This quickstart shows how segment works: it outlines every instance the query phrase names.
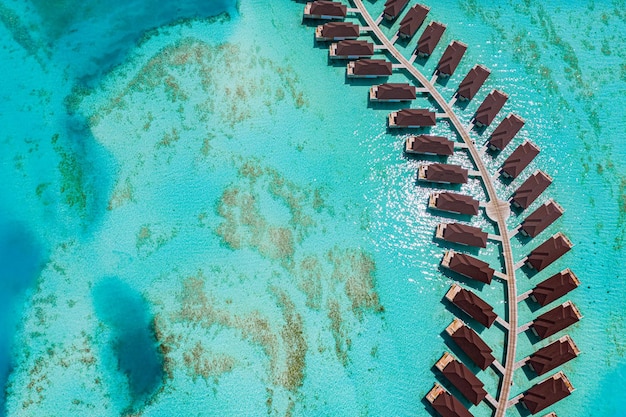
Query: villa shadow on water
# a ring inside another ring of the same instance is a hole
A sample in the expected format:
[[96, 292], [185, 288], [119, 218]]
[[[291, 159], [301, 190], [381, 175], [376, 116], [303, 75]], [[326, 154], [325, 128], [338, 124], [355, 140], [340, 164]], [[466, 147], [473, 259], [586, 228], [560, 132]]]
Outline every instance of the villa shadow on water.
[[117, 278], [106, 278], [96, 285], [93, 291], [93, 300], [96, 313], [99, 319], [111, 329], [110, 346], [117, 360], [118, 370], [124, 373], [128, 379], [130, 395], [133, 400], [131, 408], [141, 407], [142, 403], [150, 398], [158, 389], [163, 379], [163, 358], [158, 350], [157, 343], [152, 326], [152, 317], [148, 304], [141, 294]]

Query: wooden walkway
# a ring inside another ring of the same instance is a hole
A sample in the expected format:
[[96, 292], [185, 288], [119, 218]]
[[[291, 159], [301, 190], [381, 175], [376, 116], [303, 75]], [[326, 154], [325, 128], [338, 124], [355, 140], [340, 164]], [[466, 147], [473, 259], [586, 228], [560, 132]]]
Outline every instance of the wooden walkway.
[[[431, 81], [426, 78], [409, 60], [396, 49], [393, 43], [389, 40], [369, 13], [361, 0], [351, 0], [360, 13], [361, 17], [371, 29], [371, 34], [387, 47], [388, 52], [401, 64], [405, 67], [408, 73], [424, 87], [448, 117], [452, 125], [467, 146], [470, 156], [481, 175], [481, 179], [489, 200], [488, 211], [489, 217], [497, 223], [499, 233], [502, 238], [502, 250], [505, 262], [504, 273], [507, 277], [506, 282], [507, 286], [508, 312], [507, 321], [511, 330], [507, 331], [505, 361], [503, 365], [503, 374], [497, 401], [495, 416], [501, 417], [505, 415], [508, 406], [513, 374], [515, 370], [515, 362], [517, 343], [517, 330], [518, 314], [517, 293], [515, 275], [515, 266], [506, 221], [510, 213], [508, 209], [509, 205], [498, 198], [491, 176], [487, 170], [481, 158], [481, 154], [471, 138], [469, 132], [474, 127], [472, 122], [466, 129], [450, 105], [437, 90]], [[506, 211], [502, 208], [506, 206]], [[436, 80], [435, 76], [432, 81]]]

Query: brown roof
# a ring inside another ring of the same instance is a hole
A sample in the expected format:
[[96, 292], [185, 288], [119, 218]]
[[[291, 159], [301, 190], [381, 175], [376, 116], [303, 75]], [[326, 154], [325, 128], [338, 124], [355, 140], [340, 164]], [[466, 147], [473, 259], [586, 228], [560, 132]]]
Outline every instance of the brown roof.
[[458, 90], [458, 95], [464, 99], [471, 100], [481, 87], [487, 78], [490, 74], [490, 70], [481, 65], [475, 65], [468, 73], [460, 84]]
[[405, 83], [386, 83], [378, 86], [376, 95], [377, 99], [382, 100], [401, 100], [416, 99], [416, 87], [412, 85]]
[[524, 393], [521, 401], [526, 408], [533, 414], [537, 413], [552, 405], [571, 394], [573, 388], [565, 375], [561, 371], [559, 373], [534, 386]]
[[431, 55], [434, 50], [442, 36], [446, 28], [444, 24], [437, 22], [431, 22], [424, 31], [418, 41], [417, 50], [420, 53], [426, 55]]
[[401, 12], [407, 4], [409, 0], [387, 0], [385, 4], [384, 12], [385, 18], [390, 19], [395, 19]]
[[469, 215], [478, 215], [479, 201], [470, 196], [448, 192], [442, 192], [437, 194], [437, 199], [435, 205], [437, 209], [450, 212]]
[[418, 4], [409, 9], [402, 21], [401, 20], [399, 31], [398, 31], [401, 36], [408, 37], [412, 37], [419, 28], [423, 23], [430, 9], [429, 7], [419, 4]]
[[531, 298], [543, 307], [550, 303], [567, 294], [574, 289], [577, 288], [580, 283], [578, 279], [570, 269], [566, 269], [539, 283], [532, 291]]
[[477, 110], [474, 119], [476, 123], [488, 127], [507, 101], [508, 97], [506, 94], [498, 90], [493, 90], [484, 100]]
[[474, 280], [488, 284], [490, 284], [495, 271], [485, 262], [466, 254], [455, 252], [449, 264], [448, 268], [453, 271]]
[[552, 178], [540, 170], [537, 170], [525, 181], [518, 188], [513, 195], [512, 202], [516, 204], [523, 209], [527, 209], [552, 182]]
[[443, 233], [443, 239], [450, 242], [485, 248], [486, 247], [488, 234], [483, 231], [479, 228], [459, 223], [448, 223]]
[[311, 3], [310, 14], [320, 16], [328, 16], [345, 17], [347, 13], [347, 6], [343, 4], [338, 2], [328, 1], [323, 1], [319, 0]]
[[358, 25], [348, 22], [330, 22], [322, 25], [321, 35], [325, 38], [333, 39], [337, 38], [358, 37], [360, 33], [360, 29]]
[[422, 135], [409, 137], [407, 140], [407, 145], [410, 146], [407, 150], [417, 153], [440, 155], [452, 155], [454, 152], [454, 142], [442, 136]]
[[480, 368], [484, 371], [495, 360], [490, 347], [478, 336], [474, 330], [470, 329], [467, 325], [463, 325], [452, 334], [451, 338], [468, 357]]
[[472, 318], [485, 327], [489, 328], [497, 318], [497, 316], [493, 311], [493, 307], [486, 302], [473, 292], [459, 287], [460, 288], [452, 300], [453, 304], [466, 313]]
[[472, 417], [472, 415], [462, 404], [462, 403], [449, 393], [445, 390], [441, 392], [431, 404], [437, 413], [443, 417]]
[[397, 112], [395, 123], [399, 126], [432, 126], [436, 125], [436, 113], [432, 112], [427, 109], [402, 109]]
[[354, 74], [357, 75], [392, 75], [392, 66], [391, 62], [381, 59], [361, 59], [354, 62]]
[[458, 391], [468, 400], [475, 405], [478, 405], [485, 397], [487, 393], [484, 389], [484, 385], [469, 369], [466, 365], [455, 359], [446, 365], [442, 372], [443, 374]]
[[569, 251], [573, 245], [569, 239], [566, 236], [559, 232], [551, 237], [543, 243], [537, 247], [530, 253], [526, 262], [533, 268], [539, 272], [556, 260]]
[[448, 75], [452, 75], [455, 71], [463, 56], [467, 49], [467, 45], [461, 42], [455, 40], [450, 43], [444, 52], [437, 66], [437, 70], [438, 70], [440, 74]]
[[531, 237], [535, 237], [549, 226], [562, 215], [563, 211], [562, 207], [553, 200], [551, 199], [540, 206], [521, 223], [521, 230]]
[[538, 148], [532, 143], [528, 141], [524, 141], [504, 162], [502, 168], [502, 172], [506, 173], [510, 177], [514, 179], [525, 169], [540, 152]]
[[520, 117], [514, 114], [509, 114], [496, 128], [492, 133], [488, 142], [488, 146], [492, 146], [497, 150], [502, 151], [510, 142], [524, 125], [524, 120]]
[[562, 330], [579, 321], [581, 317], [578, 310], [571, 301], [568, 301], [537, 317], [532, 323], [531, 329], [542, 339], [546, 338]]
[[342, 40], [337, 43], [336, 55], [341, 56], [355, 56], [353, 55], [362, 56], [368, 55], [370, 56], [374, 54], [374, 44], [363, 40]]
[[569, 336], [564, 336], [558, 340], [539, 350], [532, 354], [527, 362], [530, 368], [534, 370], [538, 375], [542, 375], [575, 358], [578, 356], [579, 352], [577, 347]]
[[441, 182], [455, 184], [463, 184], [467, 182], [468, 178], [468, 170], [458, 165], [442, 164], [435, 163], [427, 166], [426, 180], [434, 182]]

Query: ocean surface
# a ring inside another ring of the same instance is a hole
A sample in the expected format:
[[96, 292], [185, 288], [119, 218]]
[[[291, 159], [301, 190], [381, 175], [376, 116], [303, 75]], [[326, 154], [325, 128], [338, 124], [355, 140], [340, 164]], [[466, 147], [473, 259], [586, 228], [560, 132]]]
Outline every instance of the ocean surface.
[[[348, 81], [344, 63], [330, 63], [326, 45], [314, 42], [314, 24], [302, 24], [303, 3], [289, 0], [153, 1], [0, 0], [0, 66], [3, 79], [0, 106], [0, 376], [2, 416], [429, 416], [423, 397], [439, 378], [432, 366], [450, 346], [441, 333], [457, 313], [441, 300], [455, 278], [439, 268], [445, 246], [433, 240], [435, 224], [452, 219], [426, 211], [429, 188], [415, 185], [419, 159], [403, 156], [404, 132], [388, 133], [385, 116], [399, 105], [368, 105], [369, 81]], [[626, 247], [626, 112], [622, 106], [626, 91], [626, 1], [444, 0], [430, 3], [430, 19], [447, 23], [447, 29], [432, 58], [415, 63], [429, 77], [446, 45], [455, 38], [469, 46], [456, 75], [439, 88], [447, 99], [473, 64], [482, 63], [493, 71], [473, 102], [455, 109], [465, 123], [492, 88], [503, 89], [510, 98], [493, 126], [511, 111], [523, 116], [527, 124], [505, 152], [485, 161], [493, 173], [516, 145], [529, 138], [543, 150], [522, 176], [510, 184], [495, 181], [503, 200], [536, 168], [544, 169], [555, 181], [527, 212], [509, 219], [511, 229], [549, 196], [565, 207], [565, 215], [533, 241], [512, 239], [516, 261], [558, 230], [564, 232], [576, 246], [568, 254], [536, 276], [517, 271], [519, 294], [568, 266], [583, 282], [569, 297], [579, 308], [585, 319], [550, 340], [569, 333], [583, 353], [562, 367], [577, 391], [550, 409], [562, 417], [626, 417]], [[479, 287], [465, 281], [504, 316], [505, 285], [495, 279], [491, 286]], [[502, 362], [504, 333], [496, 326], [480, 332]], [[511, 394], [516, 395], [543, 379], [519, 369]], [[518, 360], [547, 344], [521, 334]], [[471, 252], [499, 268], [499, 246], [492, 246]], [[549, 309], [520, 303], [520, 325]], [[498, 376], [491, 368], [478, 374], [495, 396]], [[479, 183], [472, 181], [459, 189], [484, 199]], [[492, 232], [494, 225], [480, 215], [470, 222]], [[491, 408], [484, 404], [470, 409], [475, 416], [491, 416]], [[378, 17], [384, 2], [368, 0], [367, 7]], [[448, 160], [470, 166], [463, 151]], [[453, 135], [444, 122], [430, 132]], [[483, 144], [492, 128], [473, 137]], [[411, 106], [433, 107], [425, 97]], [[403, 82], [407, 77], [397, 72], [389, 80]], [[514, 407], [506, 415], [527, 415]], [[401, 50], [410, 54], [416, 39]], [[383, 30], [394, 34], [398, 23]]]

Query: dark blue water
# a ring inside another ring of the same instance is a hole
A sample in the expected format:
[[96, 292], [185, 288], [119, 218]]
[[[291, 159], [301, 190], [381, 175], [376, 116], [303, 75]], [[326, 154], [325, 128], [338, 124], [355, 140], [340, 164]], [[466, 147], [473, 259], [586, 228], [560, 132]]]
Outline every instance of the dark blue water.
[[109, 346], [118, 361], [118, 370], [127, 376], [132, 401], [131, 408], [138, 406], [156, 392], [163, 378], [163, 359], [158, 350], [152, 327], [152, 316], [150, 312], [149, 305], [142, 295], [118, 278], [106, 278], [94, 287], [93, 296], [94, 305], [98, 318], [110, 329], [111, 335]]
[[[21, 310], [21, 304], [28, 289], [32, 287], [44, 264], [46, 256], [43, 247], [36, 237], [21, 223], [3, 218], [0, 212], [0, 389], [4, 392], [7, 380], [12, 367], [11, 352], [15, 332], [20, 322]], [[5, 396], [0, 396], [0, 415], [4, 415]]]

